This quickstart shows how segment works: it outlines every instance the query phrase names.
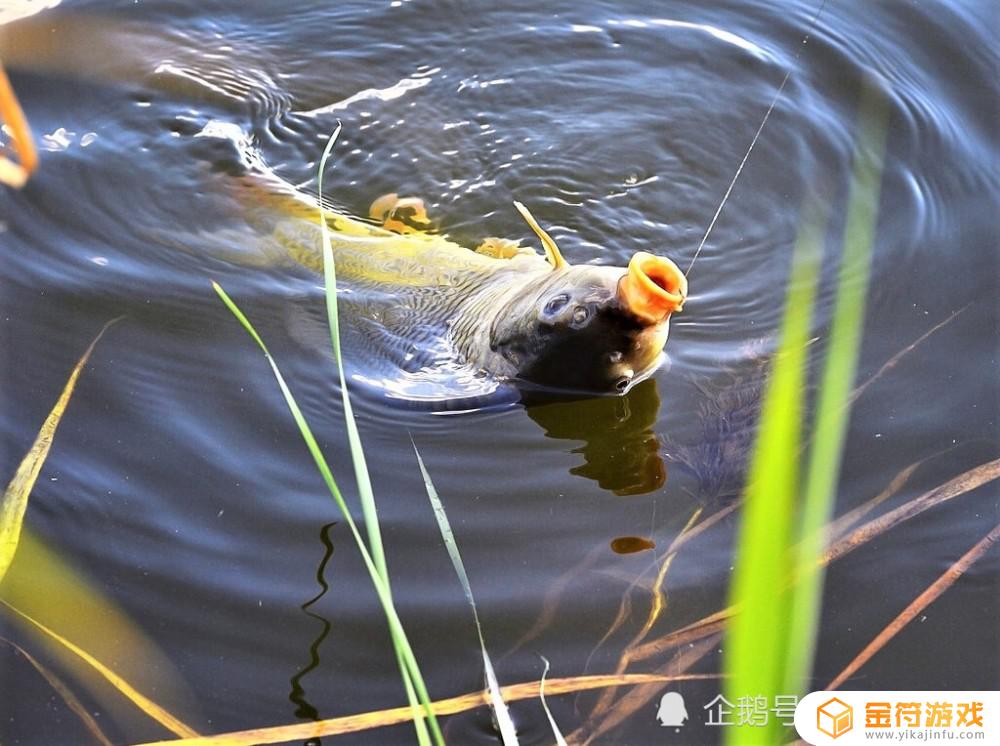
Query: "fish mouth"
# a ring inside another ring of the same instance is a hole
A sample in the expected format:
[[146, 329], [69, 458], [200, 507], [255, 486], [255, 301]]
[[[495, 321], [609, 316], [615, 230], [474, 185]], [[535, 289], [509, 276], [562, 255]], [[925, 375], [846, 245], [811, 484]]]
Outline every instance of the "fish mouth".
[[661, 366], [666, 359], [665, 353], [661, 351], [638, 370], [621, 375], [614, 383], [613, 390], [607, 393], [620, 396], [626, 394], [639, 384], [652, 376]]
[[632, 258], [624, 275], [619, 282], [616, 293], [621, 306], [645, 323], [658, 325], [664, 322], [672, 313], [681, 311], [688, 294], [687, 279], [675, 263], [668, 259], [645, 252], [637, 252]]
[[650, 377], [662, 366], [666, 359], [664, 350], [667, 339], [667, 324], [664, 323], [641, 332], [636, 341], [636, 350], [631, 359], [628, 369], [621, 372], [621, 376], [615, 381], [614, 386], [618, 393], [625, 393], [639, 383]]

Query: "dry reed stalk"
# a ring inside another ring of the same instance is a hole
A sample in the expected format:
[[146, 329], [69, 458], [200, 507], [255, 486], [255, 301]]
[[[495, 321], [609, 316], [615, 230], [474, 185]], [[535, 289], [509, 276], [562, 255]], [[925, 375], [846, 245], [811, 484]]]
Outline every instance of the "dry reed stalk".
[[833, 680], [825, 689], [834, 691], [866, 663], [919, 614], [944, 593], [979, 559], [1000, 539], [1000, 523], [983, 538], [917, 597], [858, 654]]

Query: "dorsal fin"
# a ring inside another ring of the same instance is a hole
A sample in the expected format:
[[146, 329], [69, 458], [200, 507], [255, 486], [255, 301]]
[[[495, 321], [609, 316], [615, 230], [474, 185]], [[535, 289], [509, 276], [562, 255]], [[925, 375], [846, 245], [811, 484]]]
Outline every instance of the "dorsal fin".
[[531, 214], [525, 205], [518, 201], [514, 201], [514, 205], [541, 241], [546, 253], [546, 257], [555, 270], [569, 265], [563, 257], [559, 248], [550, 235], [543, 230]]

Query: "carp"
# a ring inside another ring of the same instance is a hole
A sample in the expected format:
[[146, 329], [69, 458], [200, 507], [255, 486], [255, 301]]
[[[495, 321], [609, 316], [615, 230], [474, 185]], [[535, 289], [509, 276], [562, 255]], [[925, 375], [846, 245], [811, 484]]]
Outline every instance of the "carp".
[[626, 267], [569, 264], [550, 235], [542, 229], [524, 205], [513, 203], [540, 241], [545, 255], [508, 239], [486, 238], [473, 249], [432, 231], [422, 200], [387, 195], [376, 200], [370, 210], [371, 222], [319, 206], [317, 201], [271, 174], [248, 180], [256, 197], [284, 216], [270, 224], [270, 233], [294, 261], [322, 273], [319, 214], [327, 223], [338, 277], [371, 298], [362, 316], [382, 326], [413, 358], [421, 343], [446, 346], [461, 363], [484, 375], [523, 386], [598, 394], [624, 394], [661, 366], [671, 315], [682, 310], [689, 291], [686, 277], [672, 260], [642, 250], [635, 253]]
[[[471, 247], [431, 230], [421, 200], [388, 195], [373, 202], [369, 221], [326, 208], [322, 212], [330, 230], [337, 272], [364, 298], [360, 323], [372, 325], [382, 347], [388, 337], [394, 363], [408, 370], [430, 359], [452, 359], [473, 372], [502, 382], [577, 392], [623, 394], [661, 366], [671, 315], [681, 310], [688, 294], [686, 277], [671, 260], [642, 250], [635, 253], [626, 267], [569, 264], [552, 238], [520, 203], [514, 203], [540, 241], [545, 255], [506, 239], [488, 238]], [[242, 101], [245, 95], [233, 75], [202, 73], [216, 82], [203, 91], [171, 66], [158, 62], [150, 72], [150, 60], [185, 59], [185, 65], [204, 61], [190, 49], [174, 49], [170, 37], [134, 26], [69, 15], [55, 27], [47, 16], [19, 20], [0, 29], [0, 50], [7, 61], [32, 69], [87, 79], [126, 82], [165, 88], [175, 97], [219, 97], [218, 105]], [[270, 216], [250, 215], [247, 220], [265, 226], [296, 262], [322, 273], [318, 201], [281, 179], [257, 156], [240, 159], [251, 168], [233, 189], [248, 186], [254, 198], [278, 209]], [[95, 45], [116, 49], [116, 55], [92, 55]], [[215, 122], [222, 137], [232, 128]]]

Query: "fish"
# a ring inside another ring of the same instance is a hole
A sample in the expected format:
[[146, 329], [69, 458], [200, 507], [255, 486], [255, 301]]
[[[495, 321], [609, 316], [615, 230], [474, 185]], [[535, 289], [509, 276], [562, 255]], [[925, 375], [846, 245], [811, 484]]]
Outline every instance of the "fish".
[[635, 251], [626, 267], [569, 263], [554, 240], [519, 201], [513, 204], [540, 241], [542, 252], [509, 239], [488, 237], [472, 248], [434, 231], [421, 199], [388, 194], [373, 201], [367, 220], [319, 204], [317, 199], [285, 182], [272, 172], [244, 177], [240, 190], [282, 217], [270, 222], [270, 236], [296, 263], [322, 274], [320, 214], [329, 231], [337, 276], [369, 301], [358, 315], [403, 344], [401, 348], [412, 360], [423, 342], [439, 351], [442, 342], [459, 362], [486, 376], [523, 387], [579, 393], [622, 395], [654, 373], [662, 365], [671, 316], [681, 311], [688, 296], [687, 277], [671, 259], [645, 251]]
[[[353, 330], [374, 337], [403, 370], [453, 361], [479, 375], [522, 387], [621, 395], [654, 373], [663, 362], [671, 315], [681, 311], [688, 294], [687, 278], [670, 259], [645, 251], [636, 251], [626, 267], [568, 263], [556, 243], [520, 202], [514, 205], [541, 243], [542, 253], [508, 239], [487, 237], [470, 247], [433, 230], [420, 199], [389, 194], [373, 201], [367, 219], [332, 209], [282, 179], [255, 154], [250, 172], [235, 178], [238, 195], [273, 208], [269, 216], [248, 215], [298, 263], [322, 274], [320, 213], [330, 230], [337, 272], [357, 293], [350, 300], [362, 312], [351, 316], [366, 329]], [[0, 50], [6, 61], [30, 69], [82, 79], [125, 82], [162, 88], [179, 97], [219, 96], [218, 104], [241, 102], [247, 95], [224, 69], [201, 73], [214, 81], [207, 89], [190, 90], [174, 65], [157, 64], [150, 70], [151, 60], [185, 60], [182, 71], [202, 59], [186, 47], [174, 49], [172, 37], [128, 24], [110, 24], [99, 18], [63, 16], [57, 26], [45, 15], [22, 20], [0, 28]], [[92, 56], [94, 45], [119, 50], [115, 55]]]

